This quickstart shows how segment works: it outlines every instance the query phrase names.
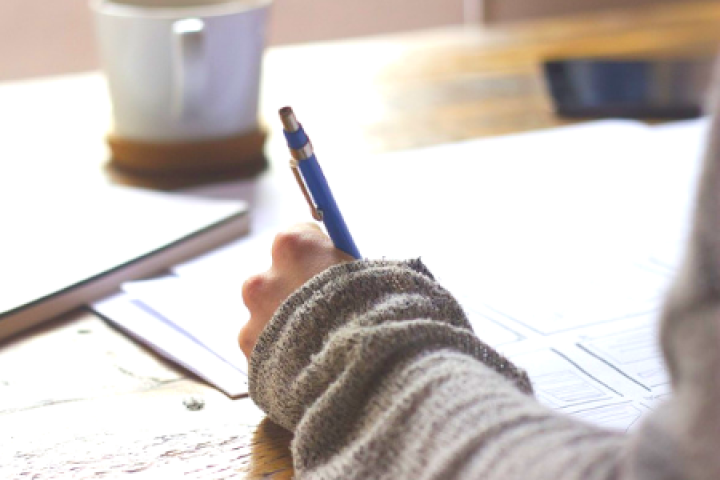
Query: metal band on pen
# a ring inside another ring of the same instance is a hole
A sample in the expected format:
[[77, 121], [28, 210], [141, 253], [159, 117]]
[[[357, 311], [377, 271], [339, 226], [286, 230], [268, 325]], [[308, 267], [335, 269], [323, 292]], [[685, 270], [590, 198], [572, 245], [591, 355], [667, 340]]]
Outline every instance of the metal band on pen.
[[309, 139], [308, 139], [307, 143], [302, 147], [298, 149], [292, 149], [294, 148], [289, 149], [292, 157], [298, 161], [305, 160], [309, 158], [314, 155], [314, 150], [311, 143]]

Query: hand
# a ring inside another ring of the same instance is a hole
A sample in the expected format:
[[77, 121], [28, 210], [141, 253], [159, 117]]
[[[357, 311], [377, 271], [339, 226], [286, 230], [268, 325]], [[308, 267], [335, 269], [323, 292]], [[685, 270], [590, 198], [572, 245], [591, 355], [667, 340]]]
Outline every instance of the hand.
[[248, 360], [260, 334], [282, 302], [312, 277], [333, 265], [354, 260], [354, 258], [335, 248], [329, 237], [315, 224], [306, 223], [296, 225], [276, 236], [272, 248], [272, 267], [267, 271], [248, 278], [243, 285], [242, 290], [243, 301], [250, 312], [250, 318], [245, 326], [241, 329], [238, 340], [240, 347]]

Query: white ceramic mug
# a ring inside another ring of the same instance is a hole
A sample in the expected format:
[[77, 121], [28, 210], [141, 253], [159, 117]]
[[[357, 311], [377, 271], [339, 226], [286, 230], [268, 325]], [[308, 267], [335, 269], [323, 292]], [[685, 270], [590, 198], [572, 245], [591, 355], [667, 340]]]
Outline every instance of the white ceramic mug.
[[270, 0], [91, 0], [91, 7], [95, 13], [97, 34], [103, 68], [108, 82], [113, 108], [113, 135], [124, 139], [155, 142], [203, 140], [237, 135], [257, 129], [261, 64]]

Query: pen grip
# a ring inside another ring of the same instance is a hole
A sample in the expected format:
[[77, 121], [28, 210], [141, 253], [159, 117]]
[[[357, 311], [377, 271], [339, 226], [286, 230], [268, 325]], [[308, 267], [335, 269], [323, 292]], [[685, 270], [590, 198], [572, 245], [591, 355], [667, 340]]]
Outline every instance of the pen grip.
[[357, 259], [362, 258], [358, 250], [340, 211], [335, 201], [329, 186], [321, 169], [314, 155], [299, 162], [299, 167], [309, 190], [312, 192], [313, 199], [318, 209], [322, 212], [323, 218], [323, 222], [329, 235], [332, 240], [335, 247]]

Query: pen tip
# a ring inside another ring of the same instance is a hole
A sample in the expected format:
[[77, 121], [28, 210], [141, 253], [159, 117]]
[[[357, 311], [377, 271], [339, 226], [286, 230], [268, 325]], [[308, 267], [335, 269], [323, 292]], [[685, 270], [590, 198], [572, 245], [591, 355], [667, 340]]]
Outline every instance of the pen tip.
[[279, 110], [279, 114], [285, 131], [292, 133], [300, 129], [300, 125], [295, 116], [293, 111], [291, 107], [285, 106]]

